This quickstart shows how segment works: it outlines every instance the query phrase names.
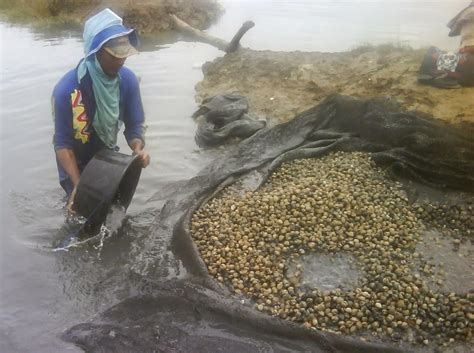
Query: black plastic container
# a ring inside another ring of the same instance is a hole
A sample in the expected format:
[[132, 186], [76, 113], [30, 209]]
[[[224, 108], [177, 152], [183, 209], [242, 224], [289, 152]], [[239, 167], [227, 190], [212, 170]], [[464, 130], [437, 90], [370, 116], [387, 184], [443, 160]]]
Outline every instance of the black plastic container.
[[87, 219], [87, 228], [93, 232], [97, 231], [105, 220], [112, 204], [117, 204], [127, 209], [134, 195], [141, 173], [141, 167], [139, 161], [136, 157], [109, 150], [101, 150], [94, 156], [84, 169], [81, 175], [74, 201], [74, 208], [78, 214]]

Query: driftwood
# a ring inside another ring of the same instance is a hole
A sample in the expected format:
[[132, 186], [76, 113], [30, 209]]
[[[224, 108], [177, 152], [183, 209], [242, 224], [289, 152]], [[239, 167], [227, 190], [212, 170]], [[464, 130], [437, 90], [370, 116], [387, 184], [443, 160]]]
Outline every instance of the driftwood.
[[235, 51], [240, 48], [240, 40], [247, 31], [256, 25], [251, 21], [247, 21], [243, 23], [241, 27], [230, 42], [224, 40], [210, 35], [202, 31], [191, 26], [182, 20], [174, 14], [169, 14], [172, 20], [176, 29], [184, 34], [197, 41], [212, 45], [220, 50], [230, 53]]

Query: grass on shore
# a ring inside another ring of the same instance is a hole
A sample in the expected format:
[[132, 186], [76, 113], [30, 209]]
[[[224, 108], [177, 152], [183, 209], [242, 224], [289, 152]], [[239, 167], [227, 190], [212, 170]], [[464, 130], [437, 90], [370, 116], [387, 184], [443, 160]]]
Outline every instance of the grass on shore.
[[0, 15], [5, 19], [11, 22], [17, 23], [30, 24], [34, 26], [43, 27], [64, 26], [75, 27], [80, 26], [83, 20], [83, 16], [80, 16], [79, 13], [86, 11], [92, 7], [98, 1], [94, 0], [0, 0]]

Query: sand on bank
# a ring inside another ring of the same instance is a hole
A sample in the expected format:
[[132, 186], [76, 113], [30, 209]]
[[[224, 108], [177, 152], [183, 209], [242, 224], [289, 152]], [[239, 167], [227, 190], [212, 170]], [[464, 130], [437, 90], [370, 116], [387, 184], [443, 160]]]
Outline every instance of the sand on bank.
[[218, 58], [203, 66], [204, 79], [196, 85], [196, 98], [198, 102], [206, 97], [227, 92], [239, 93], [248, 97], [251, 111], [262, 116], [275, 118], [279, 121], [287, 121], [299, 113], [317, 104], [324, 98], [333, 93], [337, 93], [362, 98], [381, 96], [389, 96], [401, 103], [405, 109], [416, 110], [430, 114], [437, 118], [453, 123], [468, 122], [474, 123], [474, 87], [465, 87], [454, 89], [441, 89], [419, 84], [416, 76], [426, 49], [415, 49], [390, 45], [371, 46], [367, 45], [350, 51], [338, 53], [257, 51], [246, 49]]

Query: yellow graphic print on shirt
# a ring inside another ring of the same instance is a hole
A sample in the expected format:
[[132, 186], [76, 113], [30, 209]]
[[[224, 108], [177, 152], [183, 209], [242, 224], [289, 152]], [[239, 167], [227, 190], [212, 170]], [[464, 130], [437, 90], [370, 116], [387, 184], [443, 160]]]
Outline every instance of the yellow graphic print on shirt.
[[73, 137], [78, 140], [81, 140], [83, 144], [87, 143], [90, 138], [90, 132], [87, 131], [89, 126], [89, 121], [88, 121], [84, 105], [82, 101], [82, 96], [80, 90], [75, 89], [71, 94], [71, 101], [73, 117], [73, 128], [75, 132]]

